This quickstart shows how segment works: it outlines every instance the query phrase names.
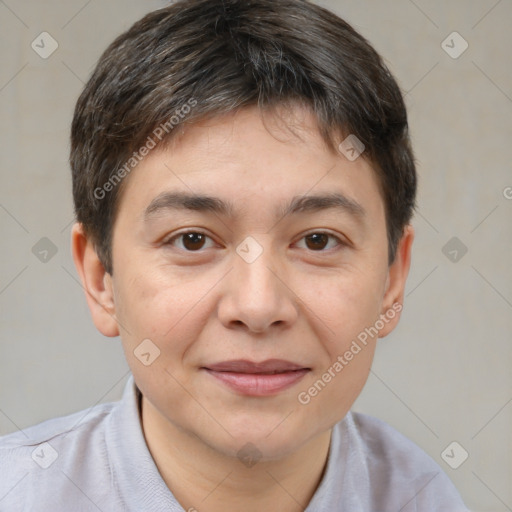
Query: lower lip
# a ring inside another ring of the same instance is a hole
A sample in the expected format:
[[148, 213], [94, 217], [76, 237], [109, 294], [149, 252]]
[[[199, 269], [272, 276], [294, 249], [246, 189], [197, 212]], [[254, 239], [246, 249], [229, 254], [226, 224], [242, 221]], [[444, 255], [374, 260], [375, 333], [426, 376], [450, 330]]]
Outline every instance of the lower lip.
[[206, 369], [208, 373], [225, 384], [233, 390], [245, 395], [254, 396], [268, 396], [276, 394], [292, 386], [301, 380], [309, 371], [308, 369], [299, 370], [274, 374], [251, 374], [245, 373], [223, 372]]

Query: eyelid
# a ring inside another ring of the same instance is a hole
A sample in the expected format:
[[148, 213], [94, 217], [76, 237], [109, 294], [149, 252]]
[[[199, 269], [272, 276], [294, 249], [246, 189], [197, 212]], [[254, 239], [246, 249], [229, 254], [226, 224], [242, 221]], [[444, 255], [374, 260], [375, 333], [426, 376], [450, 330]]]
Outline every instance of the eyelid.
[[[208, 238], [213, 242], [218, 245], [212, 236], [203, 230], [201, 229], [187, 228], [182, 231], [176, 232], [168, 236], [164, 237], [162, 241], [162, 245], [173, 245], [172, 242], [177, 239], [184, 235], [191, 233], [203, 235]], [[204, 248], [197, 251], [188, 251], [183, 249], [179, 249], [185, 252], [194, 253], [199, 253], [204, 251]]]
[[349, 241], [342, 237], [327, 230], [323, 229], [313, 229], [308, 232], [301, 234], [296, 243], [297, 243], [305, 238], [310, 235], [317, 234], [324, 234], [332, 238], [336, 239], [337, 243], [337, 247], [325, 250], [320, 250], [316, 251], [310, 250], [310, 252], [315, 253], [323, 253], [331, 251], [341, 247], [346, 247], [350, 245]]
[[[350, 242], [342, 237], [327, 230], [323, 229], [313, 229], [299, 236], [294, 244], [296, 244], [306, 238], [307, 236], [315, 234], [324, 234], [331, 238], [335, 239], [337, 242], [337, 247], [325, 250], [324, 249], [316, 251], [308, 250], [313, 253], [323, 253], [331, 251], [341, 247], [346, 247], [350, 245]], [[173, 245], [172, 242], [184, 235], [191, 233], [203, 235], [211, 240], [215, 244], [220, 245], [215, 241], [214, 237], [209, 234], [202, 229], [186, 228], [183, 230], [172, 234], [166, 237], [162, 240], [162, 245]], [[180, 251], [191, 253], [200, 253], [206, 250], [202, 248], [196, 251], [189, 251], [185, 249], [178, 248]]]

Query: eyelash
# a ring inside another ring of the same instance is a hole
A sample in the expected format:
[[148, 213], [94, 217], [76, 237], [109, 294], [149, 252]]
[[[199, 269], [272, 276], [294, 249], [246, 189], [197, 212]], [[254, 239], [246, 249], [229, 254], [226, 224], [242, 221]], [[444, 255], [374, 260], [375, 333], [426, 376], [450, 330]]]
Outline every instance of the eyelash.
[[[188, 234], [193, 234], [202, 235], [213, 241], [212, 237], [202, 231], [198, 230], [189, 230], [176, 234], [170, 238], [164, 241], [163, 245], [167, 245], [172, 246], [174, 241], [179, 239]], [[313, 231], [308, 233], [307, 233], [300, 238], [300, 240], [304, 240], [306, 237], [317, 234], [322, 235], [326, 235], [330, 238], [336, 240], [338, 249], [342, 247], [349, 245], [336, 236], [331, 233], [323, 231]], [[179, 250], [189, 253], [200, 253], [205, 251], [204, 247], [196, 251], [187, 250], [186, 248], [179, 248]], [[333, 248], [329, 249], [323, 249], [316, 251], [311, 249], [311, 252], [319, 252], [317, 253], [327, 252], [333, 250]]]

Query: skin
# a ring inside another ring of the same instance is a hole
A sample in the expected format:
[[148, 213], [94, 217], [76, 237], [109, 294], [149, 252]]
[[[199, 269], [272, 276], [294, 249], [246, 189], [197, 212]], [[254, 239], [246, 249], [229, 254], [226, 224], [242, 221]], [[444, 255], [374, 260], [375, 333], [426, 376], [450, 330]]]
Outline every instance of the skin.
[[[397, 303], [402, 304], [414, 234], [411, 225], [405, 227], [393, 264], [389, 267], [384, 204], [374, 170], [364, 155], [351, 162], [342, 154], [329, 151], [318, 133], [314, 116], [299, 105], [282, 117], [287, 123], [266, 115], [264, 125], [258, 108], [248, 108], [189, 126], [165, 149], [154, 149], [125, 180], [113, 231], [113, 275], [106, 273], [80, 223], [73, 226], [72, 251], [96, 328], [106, 336], [121, 336], [126, 358], [142, 395], [142, 425], [148, 447], [164, 480], [184, 508], [206, 512], [279, 510], [284, 512], [304, 510], [320, 482], [327, 458], [332, 426], [344, 417], [363, 388], [369, 373], [377, 338], [387, 336], [399, 322], [398, 312], [306, 406], [298, 401], [298, 394], [309, 389], [349, 348], [353, 340]], [[232, 359], [264, 360], [274, 358], [285, 359], [311, 369], [300, 382], [272, 396], [258, 397], [240, 395], [204, 371], [203, 366]], [[158, 209], [145, 218], [144, 212], [156, 197], [167, 191], [210, 195], [233, 203], [233, 216], [205, 211]], [[295, 197], [334, 193], [341, 193], [364, 208], [363, 216], [332, 208], [281, 216], [275, 210]], [[159, 356], [147, 367], [133, 353], [143, 339], [150, 339], [161, 351]], [[248, 235], [254, 238], [264, 252], [249, 264], [235, 250]], [[256, 447], [261, 459], [249, 468], [240, 461], [236, 453], [249, 442]], [[189, 231], [208, 235], [195, 245], [176, 235]], [[314, 233], [332, 234], [315, 243], [305, 236]]]

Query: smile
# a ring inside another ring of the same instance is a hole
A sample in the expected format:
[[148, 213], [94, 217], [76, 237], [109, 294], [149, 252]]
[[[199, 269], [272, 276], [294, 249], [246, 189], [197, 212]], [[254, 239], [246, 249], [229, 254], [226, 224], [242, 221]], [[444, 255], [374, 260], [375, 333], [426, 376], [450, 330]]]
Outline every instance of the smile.
[[202, 368], [213, 377], [231, 389], [241, 394], [249, 396], [270, 396], [289, 388], [300, 381], [311, 369], [285, 360], [273, 359], [261, 362], [254, 362], [243, 360], [236, 360], [213, 364]]

